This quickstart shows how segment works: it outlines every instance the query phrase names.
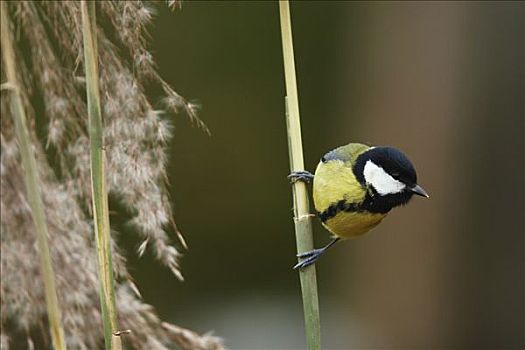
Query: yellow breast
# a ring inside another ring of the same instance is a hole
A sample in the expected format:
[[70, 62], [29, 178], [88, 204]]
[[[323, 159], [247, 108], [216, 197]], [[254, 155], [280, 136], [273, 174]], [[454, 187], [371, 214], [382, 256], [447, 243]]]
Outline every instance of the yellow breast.
[[379, 224], [387, 214], [377, 214], [362, 212], [340, 212], [332, 218], [327, 220], [323, 225], [332, 233], [337, 236], [343, 238], [353, 238], [366, 233]]
[[[333, 160], [325, 163], [320, 162], [317, 167], [313, 183], [313, 197], [316, 210], [321, 214], [331, 206], [343, 200], [347, 203], [352, 203], [359, 204], [365, 199], [366, 191], [357, 180], [351, 168], [341, 160]], [[339, 237], [344, 238], [350, 238], [362, 235], [380, 223], [386, 214], [371, 213], [360, 211], [349, 211], [337, 210], [336, 215], [326, 220], [323, 224], [330, 232]]]

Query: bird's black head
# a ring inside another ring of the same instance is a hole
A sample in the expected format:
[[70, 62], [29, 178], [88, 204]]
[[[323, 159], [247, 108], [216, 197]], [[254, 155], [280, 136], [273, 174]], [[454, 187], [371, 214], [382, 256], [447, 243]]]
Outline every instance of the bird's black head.
[[358, 157], [353, 168], [354, 173], [359, 182], [368, 189], [368, 194], [363, 205], [366, 211], [385, 213], [389, 211], [394, 207], [408, 203], [414, 193], [428, 198], [428, 194], [417, 184], [417, 175], [414, 167], [408, 158], [400, 151], [391, 147], [372, 147]]

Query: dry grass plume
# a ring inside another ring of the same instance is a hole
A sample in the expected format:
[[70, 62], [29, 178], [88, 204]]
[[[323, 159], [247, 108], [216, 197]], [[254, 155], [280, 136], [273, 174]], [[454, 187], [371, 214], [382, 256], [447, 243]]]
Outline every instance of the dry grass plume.
[[[80, 3], [72, 1], [20, 1], [7, 4], [15, 35], [18, 77], [40, 175], [52, 257], [67, 344], [71, 349], [95, 349], [103, 347], [103, 336], [98, 295], [98, 282], [93, 230], [90, 210], [91, 204], [88, 133], [83, 60]], [[166, 147], [172, 134], [168, 113], [184, 112], [199, 126], [209, 132], [196, 115], [196, 107], [175, 92], [157, 73], [152, 56], [147, 47], [146, 27], [152, 19], [152, 10], [141, 1], [108, 2], [97, 3], [99, 29], [98, 34], [101, 99], [107, 160], [106, 176], [109, 193], [133, 213], [130, 221], [142, 239], [138, 254], [148, 250], [178, 278], [182, 279], [179, 263], [180, 253], [166, 232], [172, 229], [180, 240], [179, 246], [186, 245], [176, 228], [166, 185]], [[20, 333], [30, 345], [35, 334], [41, 341], [48, 342], [45, 300], [35, 242], [35, 235], [20, 160], [18, 146], [14, 136], [8, 91], [2, 90], [1, 101], [1, 250], [1, 348], [6, 349], [20, 341]], [[131, 329], [133, 333], [123, 336], [126, 347], [136, 349], [223, 349], [219, 338], [207, 335], [203, 336], [160, 320], [151, 306], [141, 300], [126, 268], [126, 261], [113, 240], [114, 271], [117, 279], [116, 296], [122, 329]], [[156, 86], [164, 95], [163, 104], [155, 107], [147, 97], [146, 87]], [[44, 124], [37, 129], [35, 110], [44, 111], [38, 118]], [[178, 7], [180, 2], [170, 1], [171, 7]]]

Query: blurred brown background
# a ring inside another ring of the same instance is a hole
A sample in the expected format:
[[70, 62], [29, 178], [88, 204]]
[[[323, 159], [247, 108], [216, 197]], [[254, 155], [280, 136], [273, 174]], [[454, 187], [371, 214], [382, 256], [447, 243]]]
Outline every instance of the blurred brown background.
[[[417, 167], [421, 185], [431, 194], [430, 200], [415, 198], [408, 207], [397, 210], [370, 235], [340, 245], [320, 260], [318, 267], [323, 345], [327, 349], [434, 349], [525, 349], [525, 237], [523, 228], [525, 175], [524, 171], [525, 11], [524, 3], [411, 3], [299, 2], [291, 4], [306, 166], [313, 171], [320, 156], [332, 148], [352, 141], [395, 146], [406, 152]], [[277, 2], [186, 2], [175, 14], [162, 7], [151, 31], [154, 52], [161, 74], [185, 97], [198, 99], [204, 108], [200, 114], [213, 133], [209, 138], [180, 115], [175, 121], [175, 134], [170, 157], [170, 178], [176, 219], [191, 248], [182, 261], [186, 282], [181, 284], [148, 256], [137, 262], [131, 252], [132, 272], [146, 301], [154, 305], [164, 318], [198, 331], [214, 330], [233, 349], [305, 349], [298, 274], [293, 271], [295, 245], [291, 212], [291, 193], [286, 177], [289, 171], [283, 107], [284, 83]], [[317, 246], [327, 242], [328, 234], [316, 221], [315, 232]], [[138, 242], [130, 241], [127, 246], [134, 248]]]

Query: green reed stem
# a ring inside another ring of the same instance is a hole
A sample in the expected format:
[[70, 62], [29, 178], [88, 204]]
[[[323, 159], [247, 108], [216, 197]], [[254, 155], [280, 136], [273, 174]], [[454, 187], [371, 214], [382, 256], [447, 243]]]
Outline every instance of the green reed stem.
[[90, 161], [94, 223], [97, 249], [100, 286], [100, 298], [104, 330], [105, 346], [107, 350], [122, 349], [120, 336], [116, 335], [119, 330], [115, 297], [109, 221], [108, 204], [108, 197], [106, 189], [104, 168], [105, 156], [103, 145], [103, 127], [101, 115], [99, 87], [98, 52], [96, 33], [96, 12], [95, 8], [96, 2], [92, 1], [81, 1], [81, 10], [84, 52], [84, 61], [86, 80], [87, 100], [89, 120], [90, 152]]
[[[289, 151], [291, 171], [297, 171], [304, 170], [304, 165], [300, 121], [298, 97], [295, 68], [292, 36], [289, 1], [279, 1], [281, 30], [287, 96], [286, 101], [286, 115]], [[313, 264], [299, 271], [302, 294], [307, 345], [308, 350], [320, 350], [320, 330], [319, 307], [317, 286], [315, 265]], [[304, 182], [298, 181], [293, 184], [294, 217], [297, 249], [298, 253], [305, 252], [313, 249], [313, 237], [307, 189]]]
[[16, 72], [14, 49], [6, 3], [1, 1], [1, 43], [4, 68], [11, 96], [11, 108], [15, 126], [15, 130], [23, 167], [28, 200], [31, 210], [31, 214], [34, 222], [40, 260], [41, 271], [43, 279], [48, 317], [53, 348], [57, 350], [66, 350], [66, 345], [61, 320], [61, 313], [59, 308], [53, 268], [48, 242], [48, 232], [43, 203], [42, 194], [35, 156], [27, 127], [27, 121], [23, 104]]

